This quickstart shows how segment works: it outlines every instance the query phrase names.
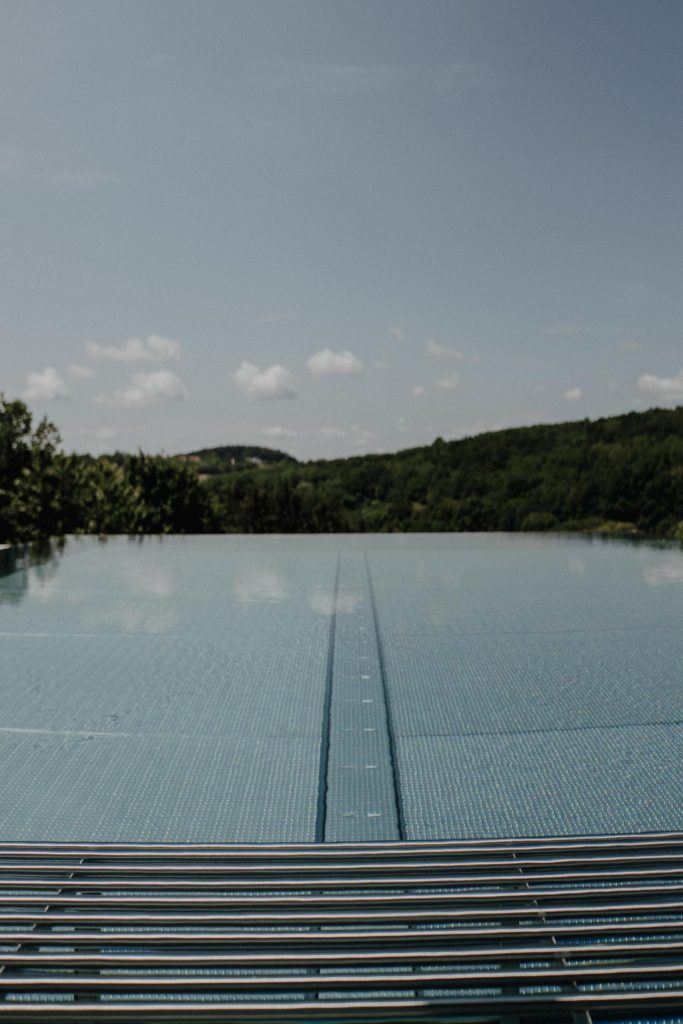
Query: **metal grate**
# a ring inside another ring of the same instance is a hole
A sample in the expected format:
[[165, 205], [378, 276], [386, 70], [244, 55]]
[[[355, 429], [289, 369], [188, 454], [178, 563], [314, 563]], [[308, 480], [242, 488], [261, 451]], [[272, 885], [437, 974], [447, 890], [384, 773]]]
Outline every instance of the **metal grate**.
[[683, 834], [642, 835], [464, 842], [245, 846], [124, 844], [0, 843], [0, 1019], [37, 1022], [55, 1020], [116, 1021], [379, 1020], [407, 1019], [555, 1021], [641, 1018], [653, 1014], [683, 1014]]

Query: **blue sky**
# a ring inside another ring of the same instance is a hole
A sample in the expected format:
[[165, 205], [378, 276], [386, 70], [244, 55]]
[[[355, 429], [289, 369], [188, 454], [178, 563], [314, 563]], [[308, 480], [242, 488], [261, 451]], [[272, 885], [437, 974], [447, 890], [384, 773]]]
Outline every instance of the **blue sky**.
[[58, 423], [67, 449], [178, 451], [225, 443], [266, 443], [307, 459], [395, 449], [504, 426], [590, 417], [683, 401], [682, 175], [683, 4], [675, 0], [47, 0], [0, 0], [0, 211], [4, 252], [0, 282], [0, 389]]

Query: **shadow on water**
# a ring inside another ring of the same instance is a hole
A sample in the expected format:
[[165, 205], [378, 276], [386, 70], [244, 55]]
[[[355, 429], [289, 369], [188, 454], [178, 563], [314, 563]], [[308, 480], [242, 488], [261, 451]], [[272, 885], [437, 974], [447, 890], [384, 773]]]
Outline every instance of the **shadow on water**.
[[0, 550], [0, 603], [17, 604], [21, 602], [29, 591], [29, 571], [41, 584], [54, 577], [67, 544], [67, 538], [62, 538], [41, 541], [25, 545], [18, 545]]

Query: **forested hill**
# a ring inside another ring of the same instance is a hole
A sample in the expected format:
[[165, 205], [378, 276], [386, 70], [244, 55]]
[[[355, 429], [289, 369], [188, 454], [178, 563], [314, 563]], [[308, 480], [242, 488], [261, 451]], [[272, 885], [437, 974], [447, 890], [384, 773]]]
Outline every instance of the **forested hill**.
[[257, 531], [379, 531], [596, 529], [683, 537], [683, 407], [672, 410], [657, 409], [596, 420], [504, 430], [451, 442], [438, 439], [430, 446], [395, 453], [275, 467], [266, 473], [251, 471], [213, 479], [208, 485], [221, 504], [226, 529]]
[[271, 465], [282, 462], [296, 463], [293, 456], [278, 450], [256, 446], [235, 445], [207, 448], [174, 456], [177, 460], [193, 463], [200, 474], [211, 475], [227, 472], [233, 472], [239, 469], [250, 468], [257, 466]]
[[476, 530], [590, 530], [657, 535], [683, 539], [683, 409], [657, 409], [597, 420], [511, 429], [451, 442], [438, 439], [431, 445], [390, 454], [301, 463], [282, 453], [256, 448], [209, 449], [179, 457], [117, 454], [95, 458], [67, 455], [60, 450], [58, 432], [46, 420], [35, 426], [23, 401], [6, 402], [0, 394], [0, 543], [68, 533], [419, 531]]

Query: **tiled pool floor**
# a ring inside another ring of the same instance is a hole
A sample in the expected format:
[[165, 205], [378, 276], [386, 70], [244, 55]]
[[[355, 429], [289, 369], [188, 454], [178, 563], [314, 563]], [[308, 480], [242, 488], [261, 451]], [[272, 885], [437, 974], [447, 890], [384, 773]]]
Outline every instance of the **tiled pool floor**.
[[7, 553], [0, 581], [0, 840], [285, 841], [450, 838], [683, 829], [683, 552], [672, 546], [529, 535], [403, 535], [399, 536], [72, 538], [42, 559]]

